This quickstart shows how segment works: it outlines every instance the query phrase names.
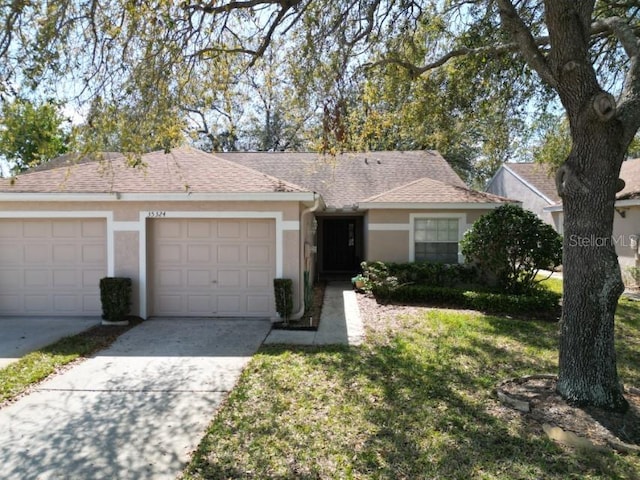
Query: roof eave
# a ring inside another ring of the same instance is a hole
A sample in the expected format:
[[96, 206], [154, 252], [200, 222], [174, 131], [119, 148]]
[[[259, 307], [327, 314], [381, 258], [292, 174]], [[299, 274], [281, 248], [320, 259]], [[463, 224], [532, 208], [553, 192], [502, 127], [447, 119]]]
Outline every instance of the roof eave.
[[358, 208], [371, 210], [376, 209], [428, 209], [451, 210], [468, 210], [491, 209], [497, 208], [507, 203], [520, 203], [522, 202], [512, 202], [362, 202], [358, 204]]
[[209, 201], [287, 201], [314, 202], [316, 195], [312, 192], [264, 192], [244, 193], [240, 192], [228, 193], [191, 193], [187, 192], [155, 193], [122, 193], [118, 192], [104, 193], [80, 193], [58, 192], [47, 193], [37, 192], [0, 192], [0, 202], [18, 201], [37, 202], [99, 202], [122, 201], [126, 202], [145, 201], [178, 201], [182, 202]]
[[555, 201], [546, 195], [534, 185], [522, 176], [510, 168], [507, 164], [503, 164], [504, 169], [510, 173], [520, 181], [528, 188], [533, 192], [544, 200], [551, 205], [555, 204]]

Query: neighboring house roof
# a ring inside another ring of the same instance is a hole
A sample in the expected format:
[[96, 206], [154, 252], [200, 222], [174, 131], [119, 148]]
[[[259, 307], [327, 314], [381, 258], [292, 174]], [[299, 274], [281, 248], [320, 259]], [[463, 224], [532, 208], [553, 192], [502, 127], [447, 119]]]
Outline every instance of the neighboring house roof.
[[640, 158], [636, 159], [630, 159], [622, 163], [620, 176], [625, 182], [625, 186], [623, 190], [618, 193], [617, 198], [619, 200], [628, 200], [640, 198]]
[[384, 152], [345, 153], [335, 156], [293, 152], [217, 153], [215, 155], [244, 165], [307, 188], [321, 194], [327, 206], [339, 208], [359, 203], [364, 200], [404, 185], [419, 178], [427, 177], [445, 184], [466, 188], [464, 183], [442, 156], [436, 151], [382, 151]]
[[127, 165], [127, 159], [122, 156], [93, 161], [68, 164], [68, 158], [57, 161], [62, 165], [56, 168], [40, 169], [24, 173], [13, 178], [0, 180], [0, 192], [59, 193], [225, 193], [309, 192], [309, 190], [252, 169], [192, 148], [187, 147], [176, 149], [167, 154], [161, 151], [142, 155], [142, 165], [135, 168]]
[[431, 204], [446, 203], [476, 203], [480, 204], [489, 203], [506, 203], [515, 201], [493, 194], [480, 192], [463, 187], [451, 185], [429, 178], [422, 178], [375, 196], [366, 199], [361, 203], [382, 203], [386, 204], [391, 203], [427, 203]]
[[555, 180], [553, 174], [549, 172], [549, 167], [541, 164], [528, 162], [530, 163], [504, 163], [503, 167], [517, 177], [530, 188], [540, 195], [550, 204], [556, 204], [562, 202], [558, 194], [556, 189]]

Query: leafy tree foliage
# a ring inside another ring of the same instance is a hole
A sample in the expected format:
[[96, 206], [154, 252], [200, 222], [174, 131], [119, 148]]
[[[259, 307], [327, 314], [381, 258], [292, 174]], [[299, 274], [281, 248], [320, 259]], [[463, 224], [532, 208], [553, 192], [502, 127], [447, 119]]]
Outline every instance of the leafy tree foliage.
[[69, 140], [69, 129], [65, 127], [66, 120], [61, 114], [57, 105], [51, 101], [38, 104], [24, 99], [17, 99], [2, 104], [0, 120], [0, 154], [8, 163], [13, 175], [45, 162], [67, 151]]
[[510, 293], [525, 293], [534, 289], [538, 282], [535, 278], [541, 269], [553, 270], [562, 263], [562, 237], [549, 225], [540, 220], [535, 214], [516, 205], [506, 204], [479, 218], [465, 235], [461, 243], [463, 254], [468, 262], [475, 262], [485, 275], [496, 279], [500, 287]]

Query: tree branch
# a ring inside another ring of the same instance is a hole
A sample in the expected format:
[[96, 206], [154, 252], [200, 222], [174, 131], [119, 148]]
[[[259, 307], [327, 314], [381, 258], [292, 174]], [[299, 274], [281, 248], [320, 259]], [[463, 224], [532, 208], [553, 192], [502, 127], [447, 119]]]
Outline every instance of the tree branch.
[[540, 51], [534, 37], [518, 13], [510, 0], [497, 0], [501, 21], [504, 29], [509, 32], [528, 65], [540, 75], [541, 79], [551, 87], [556, 87], [557, 80], [549, 66], [546, 59]]

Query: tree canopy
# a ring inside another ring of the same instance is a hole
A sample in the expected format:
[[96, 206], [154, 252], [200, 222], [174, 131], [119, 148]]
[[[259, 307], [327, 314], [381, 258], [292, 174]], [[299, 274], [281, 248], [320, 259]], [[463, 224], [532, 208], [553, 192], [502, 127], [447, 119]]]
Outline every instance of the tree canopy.
[[67, 151], [70, 138], [70, 130], [64, 117], [55, 103], [49, 101], [38, 104], [22, 99], [14, 99], [14, 100], [2, 103], [0, 114], [0, 156], [4, 158], [13, 175], [45, 162]]

